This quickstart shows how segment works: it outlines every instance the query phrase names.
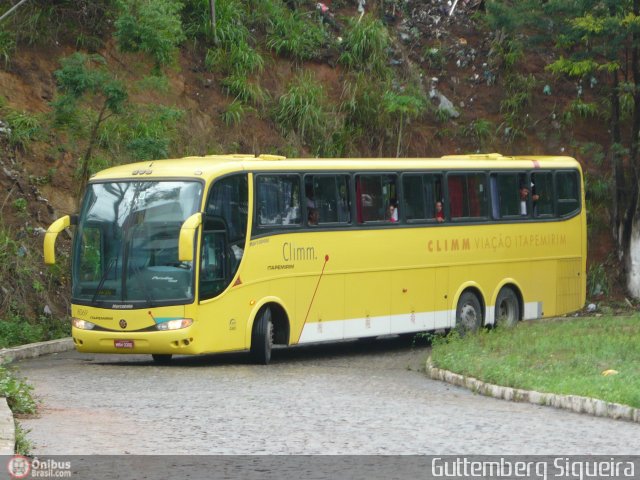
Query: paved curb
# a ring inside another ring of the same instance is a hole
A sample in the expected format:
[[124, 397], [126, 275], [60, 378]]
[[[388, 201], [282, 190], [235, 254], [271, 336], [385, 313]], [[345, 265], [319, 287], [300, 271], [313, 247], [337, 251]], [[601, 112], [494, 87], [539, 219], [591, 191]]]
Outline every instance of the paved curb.
[[6, 398], [0, 396], [0, 456], [13, 455], [15, 448], [15, 425], [12, 413], [7, 404]]
[[[71, 338], [65, 338], [63, 339], [29, 344], [17, 347], [0, 350], [0, 364], [5, 364], [17, 360], [37, 357], [42, 355], [62, 352], [74, 349], [74, 344]], [[0, 455], [14, 455], [15, 447], [15, 423], [12, 412], [8, 406], [6, 398], [0, 396]]]
[[520, 402], [526, 402], [538, 405], [545, 405], [568, 410], [578, 413], [585, 413], [595, 416], [626, 420], [640, 423], [640, 409], [592, 398], [572, 395], [563, 395], [518, 389], [486, 383], [473, 377], [468, 377], [432, 366], [431, 357], [426, 361], [426, 372], [429, 377], [435, 380], [440, 380], [458, 386], [466, 388], [476, 393], [504, 400]]
[[71, 350], [75, 347], [72, 338], [67, 338], [30, 344], [0, 350], [0, 363], [8, 363], [13, 361], [36, 357], [47, 354], [58, 353]]

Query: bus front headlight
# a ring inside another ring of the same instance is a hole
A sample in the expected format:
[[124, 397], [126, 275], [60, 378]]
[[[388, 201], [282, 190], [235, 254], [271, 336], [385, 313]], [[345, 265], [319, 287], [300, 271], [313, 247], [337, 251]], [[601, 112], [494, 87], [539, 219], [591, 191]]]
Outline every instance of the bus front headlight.
[[184, 319], [176, 319], [163, 322], [157, 324], [156, 327], [159, 330], [163, 331], [172, 330], [176, 330], [186, 328], [193, 324], [193, 319], [182, 318]]
[[91, 322], [84, 320], [76, 318], [72, 318], [72, 326], [78, 329], [87, 330], [92, 330], [96, 325]]

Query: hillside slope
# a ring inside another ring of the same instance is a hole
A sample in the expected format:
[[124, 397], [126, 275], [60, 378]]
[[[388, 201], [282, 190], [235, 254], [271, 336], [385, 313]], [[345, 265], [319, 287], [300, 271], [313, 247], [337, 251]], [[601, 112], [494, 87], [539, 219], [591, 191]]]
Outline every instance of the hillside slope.
[[[113, 27], [95, 33], [101, 39], [95, 51], [105, 59], [110, 74], [128, 87], [129, 113], [113, 116], [101, 131], [91, 169], [134, 160], [140, 151], [124, 148], [131, 130], [143, 132], [157, 125], [157, 131], [144, 133], [165, 147], [166, 156], [236, 152], [312, 156], [316, 154], [354, 156], [432, 156], [462, 152], [497, 151], [506, 154], [569, 154], [581, 159], [588, 175], [597, 178], [602, 172], [602, 159], [608, 139], [602, 119], [574, 117], [570, 122], [562, 119], [567, 106], [577, 97], [579, 85], [553, 77], [544, 70], [552, 57], [551, 49], [538, 48], [523, 53], [515, 65], [508, 65], [505, 41], [482, 24], [482, 2], [462, 1], [450, 17], [444, 2], [409, 0], [402, 2], [372, 2], [362, 20], [381, 18], [389, 34], [385, 63], [386, 86], [395, 92], [424, 99], [426, 105], [404, 126], [403, 135], [399, 137], [400, 120], [390, 115], [376, 119], [372, 135], [364, 135], [346, 103], [368, 92], [356, 77], [358, 71], [341, 60], [352, 23], [358, 20], [357, 2], [329, 1], [332, 22], [323, 26], [327, 46], [311, 61], [277, 53], [268, 46], [268, 34], [256, 27], [250, 43], [264, 58], [264, 69], [248, 75], [250, 85], [258, 85], [266, 94], [263, 102], [236, 104], [227, 72], [207, 64], [208, 45], [202, 41], [182, 41], [175, 66], [163, 67], [163, 77], [153, 77], [154, 64], [145, 53], [122, 53], [113, 37]], [[62, 318], [68, 314], [68, 255], [57, 268], [46, 269], [41, 261], [42, 231], [60, 215], [76, 212], [79, 192], [78, 165], [87, 147], [87, 138], [68, 128], [56, 128], [52, 104], [60, 94], [55, 74], [61, 67], [60, 60], [78, 50], [72, 34], [34, 43], [19, 43], [9, 63], [0, 69], [0, 182], [3, 194], [0, 200], [0, 242], [4, 247], [0, 256], [0, 317], [25, 317], [35, 324], [49, 317]], [[317, 107], [323, 120], [314, 139], [278, 122], [274, 110], [299, 78], [309, 78], [320, 87]], [[605, 219], [593, 223], [590, 262], [616, 264], [609, 254], [614, 250]], [[299, 18], [316, 25], [322, 17], [311, 3], [290, 2]], [[83, 122], [91, 122], [101, 101], [98, 95], [86, 98], [82, 107]], [[22, 114], [23, 140], [15, 140], [8, 130]], [[586, 87], [579, 93], [583, 99], [597, 95], [597, 90]], [[373, 86], [375, 74], [364, 70]], [[29, 121], [36, 122], [31, 135], [28, 130]], [[68, 237], [61, 248], [68, 252]], [[338, 129], [332, 119], [342, 122]]]

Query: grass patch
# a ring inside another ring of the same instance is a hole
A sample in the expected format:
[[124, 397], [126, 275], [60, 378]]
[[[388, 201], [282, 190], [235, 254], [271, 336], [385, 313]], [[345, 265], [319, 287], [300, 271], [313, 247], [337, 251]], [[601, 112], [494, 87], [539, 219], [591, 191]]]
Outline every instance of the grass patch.
[[19, 455], [30, 456], [33, 446], [31, 442], [28, 438], [28, 433], [32, 430], [24, 429], [19, 422], [15, 422], [15, 453]]
[[[461, 338], [454, 334], [435, 341], [432, 352], [432, 360], [435, 366], [495, 384], [511, 387], [550, 393], [585, 396], [640, 408], [640, 315], [629, 317], [578, 318], [567, 320], [551, 320], [520, 323], [516, 328], [483, 331], [476, 335]], [[609, 369], [618, 370], [618, 375], [603, 376], [602, 372]]]
[[[32, 395], [33, 387], [20, 378], [16, 377], [12, 371], [3, 366], [0, 366], [0, 397], [6, 397], [8, 406], [12, 410], [13, 414], [24, 415], [32, 415], [36, 413], [37, 409], [37, 405]], [[28, 455], [31, 453], [32, 445], [26, 434], [30, 432], [22, 427], [19, 422], [15, 422], [15, 453], [22, 455]]]
[[33, 387], [28, 384], [23, 380], [15, 376], [12, 371], [0, 365], [0, 396], [5, 397], [9, 406], [14, 414], [35, 414], [37, 409], [36, 403], [31, 394]]

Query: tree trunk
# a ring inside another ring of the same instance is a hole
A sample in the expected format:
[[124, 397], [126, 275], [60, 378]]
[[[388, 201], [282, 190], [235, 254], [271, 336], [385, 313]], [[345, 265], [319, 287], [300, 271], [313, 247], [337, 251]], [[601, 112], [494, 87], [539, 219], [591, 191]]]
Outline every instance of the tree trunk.
[[610, 96], [611, 106], [611, 126], [612, 144], [610, 150], [610, 154], [614, 184], [614, 191], [612, 197], [612, 219], [613, 235], [619, 245], [621, 254], [623, 253], [621, 249], [622, 227], [624, 211], [626, 205], [625, 198], [626, 185], [622, 154], [622, 143], [620, 125], [620, 110], [619, 87], [618, 72], [612, 72], [612, 84]]
[[104, 116], [107, 110], [107, 102], [106, 99], [99, 113], [99, 115], [93, 127], [89, 140], [89, 144], [84, 156], [83, 157], [81, 167], [81, 179], [78, 192], [78, 198], [79, 198], [89, 179], [90, 167], [90, 162], [93, 149], [97, 140], [99, 126], [104, 119]]
[[401, 144], [403, 129], [403, 118], [404, 116], [402, 112], [400, 114], [399, 128], [396, 153], [396, 158], [400, 158], [401, 148]]
[[210, 9], [211, 23], [214, 40], [214, 42], [217, 46], [218, 43], [216, 23], [216, 9], [215, 0], [209, 0]]
[[[628, 197], [628, 202], [623, 223], [621, 243], [627, 279], [627, 285], [630, 292], [635, 298], [640, 298], [640, 216], [638, 215], [639, 207], [639, 164], [640, 104], [640, 51], [638, 46], [639, 36], [634, 30], [632, 46], [632, 75], [635, 86], [634, 93], [634, 106], [631, 135], [631, 143], [629, 163], [630, 189]], [[640, 13], [640, 0], [633, 0], [633, 11], [636, 18]]]

